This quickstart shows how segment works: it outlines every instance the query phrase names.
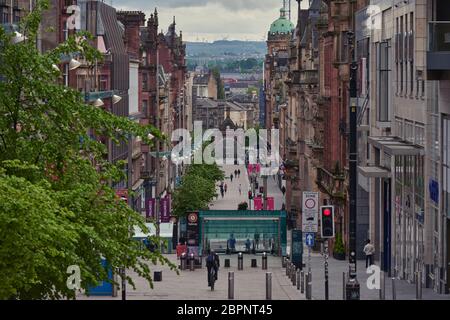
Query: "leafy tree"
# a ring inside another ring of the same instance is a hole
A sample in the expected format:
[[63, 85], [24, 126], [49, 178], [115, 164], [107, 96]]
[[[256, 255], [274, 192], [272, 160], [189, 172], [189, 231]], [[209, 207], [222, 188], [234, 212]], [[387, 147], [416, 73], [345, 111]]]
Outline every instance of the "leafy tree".
[[[21, 22], [20, 33], [27, 35], [27, 40], [17, 44], [11, 42], [12, 36], [0, 27], [0, 131], [0, 275], [0, 299], [46, 299], [75, 298], [76, 292], [67, 288], [67, 268], [72, 265], [79, 265], [81, 272], [81, 288], [85, 289], [107, 279], [107, 274], [100, 262], [104, 257], [115, 272], [119, 268], [131, 268], [153, 286], [151, 272], [149, 264], [168, 264], [173, 269], [177, 268], [157, 251], [140, 250], [138, 243], [132, 240], [130, 233], [134, 226], [139, 226], [144, 232], [148, 231], [141, 216], [120, 200], [110, 186], [112, 182], [125, 179], [120, 163], [112, 164], [107, 161], [106, 146], [92, 138], [89, 132], [115, 142], [126, 141], [130, 135], [140, 136], [146, 143], [151, 144], [147, 137], [150, 132], [157, 139], [165, 138], [152, 126], [142, 126], [123, 117], [116, 116], [102, 109], [87, 105], [79, 92], [58, 83], [62, 73], [53, 68], [53, 64], [60, 64], [60, 56], [78, 52], [90, 66], [96, 58], [101, 61], [102, 55], [90, 46], [91, 36], [85, 33], [73, 36], [55, 49], [41, 55], [36, 48], [36, 40], [42, 12], [48, 8], [48, 0], [36, 1], [36, 9]], [[134, 286], [132, 279], [127, 275], [127, 282]], [[149, 239], [155, 243], [160, 240], [153, 237]]]
[[194, 164], [189, 167], [182, 179], [181, 185], [175, 190], [173, 199], [173, 211], [176, 216], [180, 217], [184, 217], [187, 212], [195, 210], [203, 210], [207, 209], [210, 202], [217, 196], [216, 189], [216, 182], [224, 180], [224, 172], [215, 164], [211, 165], [203, 164]]
[[194, 210], [204, 210], [208, 208], [208, 205], [216, 195], [215, 186], [209, 179], [193, 174], [188, 174], [184, 176], [180, 187], [175, 190], [174, 195], [174, 200], [173, 204], [174, 210], [174, 214], [179, 217], [185, 216], [186, 212]]

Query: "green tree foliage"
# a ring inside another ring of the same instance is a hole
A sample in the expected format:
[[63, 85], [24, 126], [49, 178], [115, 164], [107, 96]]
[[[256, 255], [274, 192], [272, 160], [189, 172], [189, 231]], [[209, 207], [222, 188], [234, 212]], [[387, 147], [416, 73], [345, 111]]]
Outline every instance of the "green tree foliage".
[[336, 236], [334, 249], [334, 253], [341, 254], [345, 254], [345, 249], [341, 233], [337, 233]]
[[183, 176], [181, 185], [175, 190], [173, 199], [174, 214], [179, 217], [184, 217], [188, 211], [207, 209], [209, 204], [217, 195], [216, 190], [216, 182], [224, 180], [224, 172], [215, 164], [211, 165], [203, 164], [192, 164], [187, 170], [186, 174]]
[[[207, 66], [210, 70], [217, 69], [223, 73], [254, 73], [261, 72], [264, 60], [262, 59], [249, 58], [245, 59], [233, 58], [234, 59], [218, 60], [209, 61]], [[188, 65], [193, 65], [196, 63], [193, 61], [188, 61]]]
[[[165, 138], [152, 126], [141, 126], [123, 117], [119, 117], [101, 109], [85, 104], [82, 95], [77, 91], [60, 84], [61, 73], [51, 66], [60, 63], [61, 56], [77, 52], [92, 66], [95, 59], [102, 60], [101, 54], [90, 46], [91, 37], [87, 34], [74, 35], [55, 49], [44, 54], [38, 52], [35, 41], [43, 9], [48, 9], [48, 1], [37, 1], [35, 10], [21, 23], [20, 32], [27, 36], [27, 40], [16, 44], [11, 43], [12, 36], [0, 27], [0, 251], [0, 299], [46, 299], [75, 298], [76, 292], [67, 288], [67, 268], [75, 264], [81, 269], [81, 288], [85, 289], [107, 279], [107, 274], [101, 266], [102, 258], [106, 259], [114, 271], [122, 267], [132, 269], [152, 285], [150, 265], [160, 263], [176, 268], [157, 251], [140, 250], [137, 242], [132, 240], [129, 232], [137, 225], [144, 231], [148, 231], [141, 216], [120, 200], [110, 186], [112, 182], [125, 179], [120, 164], [107, 163], [106, 147], [88, 133], [116, 142], [127, 141], [129, 135], [139, 136], [150, 145], [147, 137], [150, 132], [157, 139]], [[127, 277], [128, 283], [134, 286], [132, 279]], [[153, 243], [159, 239], [152, 238]]]

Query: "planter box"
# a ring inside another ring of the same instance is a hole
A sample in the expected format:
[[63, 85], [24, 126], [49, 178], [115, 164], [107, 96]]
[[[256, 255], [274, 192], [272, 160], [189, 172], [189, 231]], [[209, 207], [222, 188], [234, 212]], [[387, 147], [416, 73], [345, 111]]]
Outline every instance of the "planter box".
[[342, 261], [346, 260], [346, 256], [345, 253], [337, 253], [333, 252], [333, 256], [336, 260], [340, 260]]

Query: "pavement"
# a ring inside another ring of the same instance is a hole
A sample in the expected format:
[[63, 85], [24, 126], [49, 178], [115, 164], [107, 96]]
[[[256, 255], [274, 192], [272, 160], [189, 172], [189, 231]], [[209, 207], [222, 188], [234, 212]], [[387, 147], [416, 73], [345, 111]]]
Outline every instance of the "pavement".
[[[127, 300], [226, 300], [228, 296], [228, 272], [234, 272], [234, 284], [235, 300], [265, 300], [265, 286], [266, 272], [272, 272], [272, 300], [306, 300], [305, 295], [293, 285], [287, 276], [280, 257], [268, 256], [268, 270], [261, 270], [262, 255], [244, 255], [244, 270], [237, 270], [237, 255], [220, 255], [221, 265], [214, 292], [207, 285], [207, 275], [206, 268], [189, 271], [180, 271], [179, 275], [165, 266], [159, 266], [149, 265], [152, 271], [162, 271], [162, 282], [154, 282], [154, 289], [150, 288], [149, 284], [132, 271], [128, 269], [127, 274], [131, 275], [137, 285], [135, 291], [127, 284]], [[240, 202], [248, 201], [249, 180], [244, 166], [229, 166], [224, 168], [227, 177], [237, 169], [241, 169], [241, 176], [232, 182], [228, 177], [225, 181], [228, 186], [228, 191], [223, 199], [219, 193], [219, 198], [209, 207], [213, 210], [236, 210]], [[348, 262], [336, 260], [330, 256], [328, 263], [329, 267], [329, 300], [343, 300], [343, 273], [348, 272]], [[324, 263], [324, 257], [319, 253], [311, 253], [312, 284], [312, 300], [325, 300]], [[380, 300], [380, 290], [370, 290], [366, 284], [370, 274], [366, 273], [364, 262], [359, 260], [357, 277], [361, 287], [361, 300]], [[416, 299], [415, 285], [401, 280], [396, 280], [396, 300], [412, 300]], [[268, 178], [268, 195], [275, 197], [275, 208], [280, 210], [284, 201], [283, 196], [274, 179]], [[423, 288], [422, 295], [423, 300], [450, 300], [450, 295], [440, 295], [429, 289]], [[99, 300], [121, 300], [121, 293], [119, 289], [117, 297], [88, 297], [81, 293], [76, 297], [80, 300], [92, 299]], [[392, 300], [392, 280], [386, 277], [385, 286], [385, 300]], [[308, 268], [307, 248], [304, 248], [303, 262], [307, 265], [303, 270], [306, 272]], [[178, 265], [176, 255], [166, 255], [167, 258]], [[224, 259], [230, 259], [231, 268], [224, 268]], [[257, 259], [257, 268], [251, 268], [251, 259]], [[291, 238], [291, 232], [288, 232], [288, 245]], [[242, 194], [238, 193], [241, 184]]]

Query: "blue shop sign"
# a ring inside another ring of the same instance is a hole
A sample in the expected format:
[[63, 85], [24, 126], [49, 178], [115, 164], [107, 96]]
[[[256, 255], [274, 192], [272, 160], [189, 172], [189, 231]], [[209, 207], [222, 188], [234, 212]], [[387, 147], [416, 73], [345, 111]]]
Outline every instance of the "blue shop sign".
[[431, 179], [429, 184], [429, 188], [430, 196], [431, 200], [435, 202], [437, 204], [439, 204], [439, 183], [436, 181], [432, 179]]

